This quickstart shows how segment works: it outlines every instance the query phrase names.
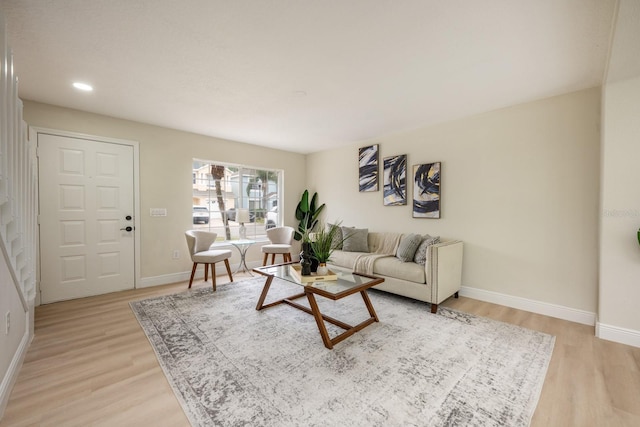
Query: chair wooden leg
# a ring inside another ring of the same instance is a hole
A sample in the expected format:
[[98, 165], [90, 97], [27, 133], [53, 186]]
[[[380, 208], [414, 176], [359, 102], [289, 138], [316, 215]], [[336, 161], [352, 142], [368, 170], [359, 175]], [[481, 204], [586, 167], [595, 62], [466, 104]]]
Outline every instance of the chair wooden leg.
[[188, 288], [191, 288], [192, 286], [193, 279], [196, 271], [197, 265], [197, 263], [193, 263], [193, 265], [190, 279]]
[[432, 302], [431, 307], [431, 313], [435, 314], [436, 313], [437, 313], [438, 304], [433, 304]]
[[263, 262], [263, 266], [266, 266], [268, 258], [268, 253], [265, 253], [264, 256]]
[[229, 278], [232, 283], [233, 281], [233, 279], [231, 270], [230, 265], [228, 259], [225, 259], [224, 261], [228, 275]]
[[215, 263], [211, 263], [212, 284], [212, 285], [214, 293], [216, 290], [216, 278]]
[[272, 253], [271, 262], [272, 265], [275, 264], [275, 260], [276, 254], [274, 253], [273, 255]]
[[204, 281], [206, 282], [208, 279], [208, 265], [207, 263], [203, 264], [205, 265], [205, 270]]

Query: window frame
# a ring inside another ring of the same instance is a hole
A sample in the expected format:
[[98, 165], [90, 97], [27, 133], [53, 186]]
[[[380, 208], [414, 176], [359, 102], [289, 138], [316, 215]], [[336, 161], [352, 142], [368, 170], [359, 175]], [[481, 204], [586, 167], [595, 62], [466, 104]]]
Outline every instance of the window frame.
[[[283, 194], [284, 170], [197, 158], [192, 158], [192, 194], [193, 206], [205, 206], [209, 211], [209, 219], [205, 225], [193, 214], [192, 227], [218, 233], [217, 241], [236, 240], [240, 238], [240, 224], [236, 222], [237, 209], [242, 208], [249, 209], [251, 221], [244, 224], [246, 229], [246, 239], [257, 241], [268, 241], [266, 234], [266, 229], [270, 219], [275, 219], [275, 226], [281, 226], [283, 222], [283, 215], [281, 209]], [[220, 182], [221, 201], [216, 190], [216, 181], [211, 173], [211, 166], [224, 167], [223, 177]], [[275, 216], [271, 213], [274, 207], [276, 208]], [[224, 204], [224, 208], [219, 207], [220, 201]], [[268, 179], [275, 176], [276, 181]], [[262, 178], [266, 178], [266, 187]]]

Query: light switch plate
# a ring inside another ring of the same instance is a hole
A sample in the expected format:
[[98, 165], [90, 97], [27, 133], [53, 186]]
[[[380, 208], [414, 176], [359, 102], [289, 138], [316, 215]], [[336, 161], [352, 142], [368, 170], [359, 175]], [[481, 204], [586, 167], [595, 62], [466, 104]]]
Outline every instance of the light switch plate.
[[165, 208], [150, 208], [150, 216], [155, 217], [166, 217], [167, 215], [167, 209]]

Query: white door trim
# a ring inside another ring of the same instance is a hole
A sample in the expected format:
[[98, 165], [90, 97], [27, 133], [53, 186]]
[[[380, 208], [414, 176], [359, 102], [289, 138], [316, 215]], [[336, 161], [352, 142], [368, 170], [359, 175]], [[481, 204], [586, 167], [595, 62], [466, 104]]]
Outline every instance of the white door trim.
[[[133, 172], [134, 212], [134, 226], [136, 231], [134, 235], [134, 288], [139, 288], [141, 276], [140, 261], [140, 207], [139, 176], [139, 142], [137, 141], [114, 138], [80, 133], [40, 127], [29, 126], [29, 139], [37, 140], [38, 134], [43, 134], [91, 140], [98, 142], [103, 142], [131, 146], [133, 150], [133, 164], [134, 168]], [[36, 298], [35, 305], [37, 306], [41, 304], [40, 297], [40, 259], [38, 259], [37, 266]], [[39, 243], [39, 232], [38, 234], [38, 245]]]

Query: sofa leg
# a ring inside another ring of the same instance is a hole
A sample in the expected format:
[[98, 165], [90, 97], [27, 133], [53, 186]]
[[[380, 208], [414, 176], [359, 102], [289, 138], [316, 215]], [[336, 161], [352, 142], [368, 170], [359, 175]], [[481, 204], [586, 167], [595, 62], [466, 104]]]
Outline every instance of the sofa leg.
[[431, 307], [431, 313], [435, 314], [436, 313], [437, 313], [438, 304], [433, 304], [432, 302]]
[[459, 298], [459, 292], [455, 292], [454, 297], [454, 298], [458, 299], [456, 298]]

